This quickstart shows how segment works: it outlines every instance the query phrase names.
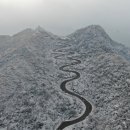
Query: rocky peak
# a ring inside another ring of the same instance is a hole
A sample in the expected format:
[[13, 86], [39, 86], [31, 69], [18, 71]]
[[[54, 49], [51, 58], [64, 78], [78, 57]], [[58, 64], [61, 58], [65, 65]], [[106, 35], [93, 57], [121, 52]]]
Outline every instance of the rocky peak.
[[97, 38], [111, 40], [111, 38], [109, 36], [101, 26], [97, 25], [90, 25], [90, 26], [80, 29], [76, 31], [67, 37], [69, 37], [73, 39], [77, 39], [78, 41], [85, 40], [93, 39]]
[[47, 31], [40, 26], [39, 26], [34, 30], [37, 32], [47, 33]]

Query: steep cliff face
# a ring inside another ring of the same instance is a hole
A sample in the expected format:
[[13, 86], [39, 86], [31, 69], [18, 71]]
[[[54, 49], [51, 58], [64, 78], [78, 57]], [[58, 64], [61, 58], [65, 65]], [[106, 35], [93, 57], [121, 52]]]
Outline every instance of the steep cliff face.
[[120, 129], [125, 130], [130, 130], [130, 124], [129, 122], [130, 118], [130, 107], [129, 103], [130, 87], [130, 50], [122, 44], [117, 43], [110, 38], [103, 28], [98, 25], [92, 25], [85, 28], [78, 30], [66, 37], [62, 38], [44, 30], [40, 26], [34, 30], [32, 29], [27, 29], [12, 36], [0, 36], [0, 109], [0, 129], [18, 130], [22, 129], [29, 130], [55, 130], [61, 122], [65, 120], [69, 120], [80, 116], [84, 110], [84, 106], [81, 101], [62, 92], [60, 88], [60, 84], [64, 79], [75, 76], [73, 74], [61, 72], [59, 69], [62, 65], [71, 63], [72, 61], [66, 57], [72, 57], [81, 60], [81, 64], [74, 67], [69, 66], [68, 69], [79, 71], [81, 76], [79, 79], [67, 84], [68, 88], [73, 92], [82, 96], [92, 104], [93, 108], [92, 113], [83, 122], [73, 125], [70, 129], [75, 128], [75, 130], [85, 129], [100, 130], [110, 130], [108, 129], [116, 130]]

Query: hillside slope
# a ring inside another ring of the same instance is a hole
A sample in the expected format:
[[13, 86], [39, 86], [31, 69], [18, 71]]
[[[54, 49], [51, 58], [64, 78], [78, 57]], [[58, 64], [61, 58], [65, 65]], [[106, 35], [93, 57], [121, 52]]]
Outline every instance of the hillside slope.
[[67, 84], [67, 88], [74, 93], [83, 97], [92, 104], [92, 111], [88, 117], [83, 121], [71, 126], [65, 129], [86, 130], [130, 130], [130, 62], [130, 51], [127, 47], [112, 40], [104, 30], [103, 28], [98, 25], [93, 25], [83, 28], [63, 38], [46, 31], [40, 27], [36, 28], [35, 30], [31, 29], [26, 29], [12, 36], [0, 36], [0, 109], [0, 130], [6, 130], [7, 128], [10, 130], [56, 130], [62, 121], [71, 120], [81, 116], [85, 108], [83, 103], [75, 97], [65, 93], [59, 88], [63, 80], [74, 77], [74, 73], [64, 72], [58, 69], [62, 66], [73, 62], [69, 57], [81, 60], [81, 64], [73, 66], [68, 66], [67, 69], [76, 71], [80, 73], [80, 78]]

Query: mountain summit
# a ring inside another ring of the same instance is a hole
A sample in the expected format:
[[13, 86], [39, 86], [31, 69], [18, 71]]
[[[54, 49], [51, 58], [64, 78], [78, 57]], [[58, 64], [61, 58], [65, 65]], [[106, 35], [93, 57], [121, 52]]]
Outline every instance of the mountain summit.
[[110, 40], [111, 39], [102, 27], [98, 25], [90, 25], [90, 26], [80, 29], [76, 31], [70, 35], [68, 36], [73, 38], [80, 39], [78, 40], [84, 39], [88, 40], [89, 39], [93, 39], [97, 37], [108, 39]]
[[48, 32], [46, 31], [39, 25], [35, 30], [35, 31], [44, 32]]

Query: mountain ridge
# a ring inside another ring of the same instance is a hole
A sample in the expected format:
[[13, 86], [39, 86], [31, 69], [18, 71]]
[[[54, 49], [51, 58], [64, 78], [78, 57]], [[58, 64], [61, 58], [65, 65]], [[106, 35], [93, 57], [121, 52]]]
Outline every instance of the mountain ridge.
[[[78, 130], [82, 129], [105, 130], [117, 130], [121, 129], [130, 130], [130, 106], [129, 102], [130, 88], [130, 51], [127, 47], [112, 40], [106, 33], [103, 28], [97, 25], [93, 25], [79, 30], [65, 37], [60, 37], [50, 33], [39, 27], [36, 29], [26, 29], [12, 36], [0, 36], [0, 109], [0, 129], [5, 130], [18, 130], [22, 129], [27, 130], [56, 130], [62, 122], [71, 121], [81, 116], [85, 109], [83, 103], [75, 97], [71, 97], [60, 89], [60, 84], [64, 82], [75, 79], [75, 80], [65, 85], [67, 89], [73, 95], [81, 95], [76, 97], [82, 97], [86, 100], [89, 101], [93, 108], [91, 114], [89, 115], [83, 120], [77, 124], [75, 124], [65, 129], [73, 129]], [[77, 81], [73, 72], [80, 74], [80, 78]], [[59, 70], [63, 67], [67, 67], [63, 71]], [[80, 61], [80, 64], [77, 64], [76, 61]]]

